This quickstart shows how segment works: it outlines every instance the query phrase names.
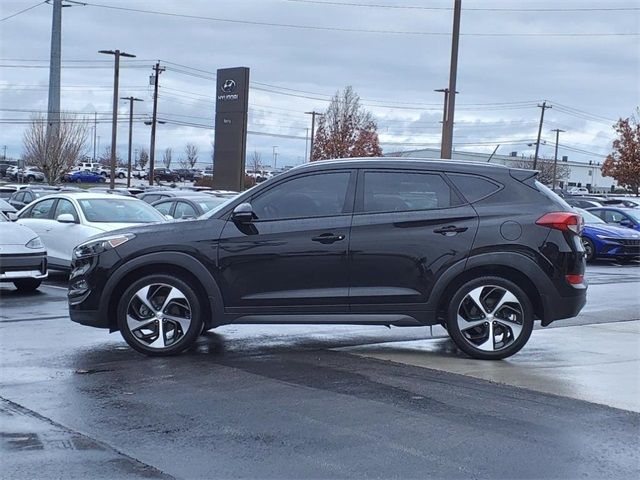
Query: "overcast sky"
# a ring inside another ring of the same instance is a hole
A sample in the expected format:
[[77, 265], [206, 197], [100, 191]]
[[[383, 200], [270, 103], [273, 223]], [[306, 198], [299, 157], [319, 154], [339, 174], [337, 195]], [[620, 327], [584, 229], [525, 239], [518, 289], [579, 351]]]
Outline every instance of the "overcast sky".
[[[453, 0], [329, 0], [307, 1], [265, 0], [98, 0], [63, 9], [62, 42], [62, 110], [99, 115], [100, 151], [110, 142], [113, 74], [113, 58], [96, 53], [101, 49], [118, 49], [138, 55], [136, 59], [122, 59], [120, 96], [134, 95], [145, 100], [135, 105], [134, 148], [149, 147], [149, 128], [142, 122], [152, 109], [151, 66], [159, 58], [166, 71], [160, 76], [159, 117], [168, 123], [158, 126], [157, 152], [173, 147], [174, 166], [188, 141], [198, 145], [202, 162], [210, 158], [214, 119], [215, 69], [242, 65], [251, 68], [249, 131], [247, 152], [260, 151], [264, 163], [272, 164], [273, 145], [278, 147], [278, 166], [302, 163], [305, 155], [305, 137], [311, 121], [304, 111], [325, 109], [332, 93], [351, 84], [377, 120], [384, 152], [417, 149], [421, 144], [439, 146], [443, 95], [432, 90], [448, 86]], [[560, 154], [578, 160], [600, 160], [610, 147], [615, 118], [631, 116], [640, 102], [640, 0], [463, 0], [454, 148], [472, 151], [490, 151], [500, 143], [499, 153], [531, 153], [540, 114], [537, 104], [546, 98], [554, 108], [546, 112], [543, 138], [550, 140], [541, 150], [546, 155], [553, 155], [551, 128], [562, 128]], [[0, 148], [7, 144], [7, 156], [20, 156], [24, 122], [35, 111], [46, 111], [52, 7], [45, 3], [0, 23]], [[121, 102], [118, 136], [118, 154], [126, 158], [128, 102]], [[38, 3], [34, 0], [0, 0], [0, 19]], [[157, 11], [178, 16], [126, 11], [105, 6]], [[290, 26], [260, 25], [241, 22], [257, 22]], [[386, 6], [422, 8], [382, 8]]]

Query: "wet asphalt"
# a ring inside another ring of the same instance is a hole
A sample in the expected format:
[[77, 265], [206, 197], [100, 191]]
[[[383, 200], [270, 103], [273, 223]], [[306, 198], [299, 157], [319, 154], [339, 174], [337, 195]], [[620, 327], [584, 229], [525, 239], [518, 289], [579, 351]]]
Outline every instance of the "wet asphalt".
[[[128, 348], [119, 335], [70, 323], [66, 310], [64, 276], [54, 275], [38, 293], [20, 296], [9, 286], [0, 289], [0, 478], [421, 478], [640, 478], [640, 414], [430, 369], [361, 357], [333, 350], [337, 347], [429, 338], [430, 328], [401, 328], [334, 326], [225, 326], [200, 337], [195, 347], [178, 358], [147, 358]], [[577, 319], [554, 323], [553, 327], [638, 319], [639, 267], [601, 263], [587, 269], [592, 286], [587, 307]], [[439, 340], [443, 356], [455, 353], [453, 343]], [[433, 336], [442, 337], [444, 331], [434, 328]]]

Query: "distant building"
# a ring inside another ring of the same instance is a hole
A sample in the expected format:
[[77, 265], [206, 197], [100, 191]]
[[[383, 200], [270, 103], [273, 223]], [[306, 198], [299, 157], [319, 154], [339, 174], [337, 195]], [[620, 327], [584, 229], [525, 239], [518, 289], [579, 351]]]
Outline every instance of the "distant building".
[[[567, 189], [573, 187], [586, 187], [591, 193], [607, 193], [618, 186], [612, 177], [603, 177], [601, 171], [601, 162], [588, 163], [572, 161], [565, 156], [558, 159], [558, 163], [567, 166], [569, 170], [568, 178], [558, 181], [558, 187]], [[426, 148], [424, 149], [385, 153], [386, 157], [406, 157], [440, 159], [440, 150], [436, 148]], [[531, 160], [530, 157], [519, 156], [517, 151], [508, 155], [493, 155], [490, 162], [511, 167], [519, 167], [523, 160]], [[492, 154], [486, 153], [459, 151], [452, 151], [452, 161], [464, 161], [487, 162]]]

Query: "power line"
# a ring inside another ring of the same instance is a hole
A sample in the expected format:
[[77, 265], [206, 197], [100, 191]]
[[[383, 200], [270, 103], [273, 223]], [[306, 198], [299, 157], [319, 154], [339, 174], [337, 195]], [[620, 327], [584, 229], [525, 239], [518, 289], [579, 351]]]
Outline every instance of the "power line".
[[1, 19], [0, 18], [0, 22], [2, 22], [8, 20], [28, 11], [33, 9], [45, 3], [48, 3], [45, 1], [41, 1], [43, 2], [38, 2], [38, 3], [15, 13]]
[[[322, 31], [332, 31], [352, 33], [364, 33], [398, 35], [425, 36], [451, 36], [450, 32], [433, 32], [365, 29], [329, 26], [307, 25], [256, 21], [204, 16], [159, 11], [93, 3], [84, 3], [87, 6], [122, 11], [188, 19], [247, 25]], [[546, 37], [550, 36], [559, 37], [616, 36], [640, 36], [639, 32], [623, 33], [591, 33], [569, 32], [550, 33], [540, 32], [530, 32], [504, 33], [490, 32], [478, 33], [460, 33], [465, 36], [486, 37]]]
[[[591, 12], [614, 11], [635, 11], [640, 10], [640, 7], [589, 7], [567, 8], [512, 8], [484, 7], [465, 7], [465, 11], [513, 12]], [[360, 7], [390, 9], [407, 10], [449, 11], [454, 9], [450, 7], [431, 7], [407, 5], [394, 5], [370, 3], [340, 2], [336, 1], [314, 0], [286, 0], [290, 2], [321, 5], [325, 5], [349, 7]]]

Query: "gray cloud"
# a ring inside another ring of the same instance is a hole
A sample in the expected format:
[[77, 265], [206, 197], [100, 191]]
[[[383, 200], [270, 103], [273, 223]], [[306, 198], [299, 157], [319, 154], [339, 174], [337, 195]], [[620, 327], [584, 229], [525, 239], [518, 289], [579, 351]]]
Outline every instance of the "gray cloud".
[[[153, 61], [158, 58], [213, 73], [217, 68], [242, 65], [250, 67], [253, 81], [328, 95], [347, 85], [353, 85], [379, 121], [381, 141], [393, 143], [438, 143], [442, 96], [432, 90], [447, 86], [451, 38], [447, 36], [395, 35], [304, 30], [214, 22], [119, 11], [88, 6], [63, 9], [63, 108], [70, 111], [101, 112], [98, 130], [103, 147], [110, 136], [109, 111], [111, 107], [112, 66], [107, 57], [97, 54], [98, 49], [123, 49], [139, 56], [135, 61], [123, 60], [120, 96], [136, 95], [146, 101], [135, 106], [140, 115], [151, 112], [151, 91], [147, 81]], [[540, 111], [533, 103], [518, 109], [490, 105], [473, 107], [468, 104], [549, 100], [597, 115], [589, 120], [583, 115], [558, 108], [548, 111], [544, 137], [551, 138], [550, 128], [565, 128], [564, 143], [589, 151], [605, 153], [613, 133], [605, 120], [630, 115], [640, 102], [639, 37], [461, 37], [455, 141], [462, 144], [534, 139]], [[303, 4], [282, 0], [190, 1], [150, 0], [126, 1], [104, 0], [96, 3], [201, 16], [212, 16], [266, 22], [380, 30], [447, 32], [451, 29], [451, 11], [413, 11]], [[0, 38], [1, 65], [24, 65], [0, 68], [0, 103], [4, 109], [46, 110], [48, 70], [26, 65], [46, 66], [46, 62], [22, 62], [9, 60], [47, 60], [49, 53], [51, 6], [43, 5], [2, 23]], [[480, 12], [463, 10], [462, 33], [638, 32], [639, 12]], [[160, 116], [178, 122], [213, 126], [215, 83], [203, 73], [166, 63], [167, 71], [161, 75]], [[250, 130], [304, 137], [310, 122], [304, 111], [326, 108], [324, 101], [251, 90]], [[174, 147], [176, 159], [187, 140], [199, 144], [202, 159], [208, 158], [213, 129], [167, 124], [159, 127], [157, 148]], [[272, 145], [279, 145], [279, 164], [297, 164], [304, 158], [305, 140], [252, 135], [248, 138], [248, 151], [259, 150], [265, 159], [271, 159]], [[575, 7], [608, 6], [604, 0], [560, 1], [484, 2], [465, 0], [463, 6]], [[7, 144], [9, 155], [20, 155], [23, 124], [2, 123], [2, 144]], [[149, 130], [143, 123], [135, 123], [134, 147], [149, 146]], [[0, 4], [0, 18], [30, 5], [28, 1], [4, 0]], [[400, 106], [404, 101], [426, 105], [424, 110], [381, 108], [376, 99]], [[118, 149], [124, 157], [126, 150], [126, 123], [121, 123]], [[28, 113], [0, 111], [0, 119], [28, 119]], [[504, 145], [500, 151], [530, 151], [526, 145]], [[493, 145], [459, 146], [471, 150], [493, 150]], [[388, 4], [421, 4], [413, 0], [383, 0]], [[427, 5], [450, 7], [453, 1], [436, 0]], [[560, 152], [576, 158], [591, 158], [573, 151]], [[626, 1], [617, 6], [639, 6], [636, 1]], [[122, 102], [120, 112], [125, 115], [128, 106]], [[386, 151], [402, 148], [385, 144]]]

